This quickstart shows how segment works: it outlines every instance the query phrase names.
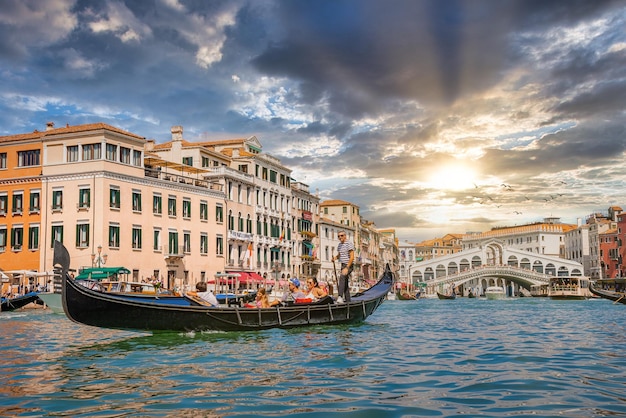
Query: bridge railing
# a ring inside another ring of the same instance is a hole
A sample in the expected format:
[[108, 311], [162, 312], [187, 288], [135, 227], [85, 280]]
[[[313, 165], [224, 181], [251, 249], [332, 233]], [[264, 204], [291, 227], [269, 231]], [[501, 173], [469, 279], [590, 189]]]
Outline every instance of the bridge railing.
[[454, 282], [465, 281], [486, 276], [496, 276], [500, 275], [507, 276], [511, 276], [522, 279], [526, 279], [533, 282], [548, 283], [553, 276], [535, 271], [514, 266], [504, 265], [481, 265], [470, 269], [426, 281], [429, 285], [446, 284]]

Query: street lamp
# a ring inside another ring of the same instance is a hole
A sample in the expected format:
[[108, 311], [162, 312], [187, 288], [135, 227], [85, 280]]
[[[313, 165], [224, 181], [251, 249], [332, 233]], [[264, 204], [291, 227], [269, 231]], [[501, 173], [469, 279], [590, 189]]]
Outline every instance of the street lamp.
[[108, 255], [106, 254], [102, 254], [102, 247], [100, 244], [97, 248], [97, 254], [93, 253], [91, 255], [92, 267], [96, 267], [101, 268], [105, 263], [106, 265]]

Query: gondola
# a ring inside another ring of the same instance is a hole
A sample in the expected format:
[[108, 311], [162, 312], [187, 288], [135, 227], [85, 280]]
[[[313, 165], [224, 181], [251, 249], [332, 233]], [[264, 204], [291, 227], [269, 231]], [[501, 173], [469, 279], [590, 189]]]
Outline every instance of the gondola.
[[437, 295], [439, 299], [456, 299], [456, 295], [454, 293], [450, 295], [445, 295], [441, 293], [437, 292]]
[[419, 299], [415, 296], [407, 292], [397, 291], [396, 294], [396, 299], [399, 300], [416, 300]]
[[364, 320], [382, 304], [393, 284], [393, 274], [388, 266], [377, 284], [363, 292], [354, 295], [349, 303], [336, 304], [330, 297], [316, 303], [294, 304], [281, 307], [265, 308], [242, 308], [237, 306], [211, 307], [192, 297], [182, 296], [175, 301], [152, 300], [132, 298], [91, 290], [79, 284], [66, 274], [69, 268], [69, 254], [61, 242], [55, 242], [54, 253], [54, 264], [61, 266], [63, 309], [68, 318], [77, 323], [104, 328], [151, 331], [238, 331], [261, 330], [273, 328], [289, 328], [327, 324], [354, 324]]
[[618, 303], [626, 304], [626, 293], [615, 292], [606, 290], [602, 290], [594, 287], [592, 283], [590, 282], [588, 287], [591, 293], [602, 298], [608, 299]]
[[8, 298], [2, 297], [1, 302], [1, 311], [10, 311], [21, 308], [31, 303], [40, 301], [39, 300], [37, 292], [29, 292], [27, 294], [13, 298]]

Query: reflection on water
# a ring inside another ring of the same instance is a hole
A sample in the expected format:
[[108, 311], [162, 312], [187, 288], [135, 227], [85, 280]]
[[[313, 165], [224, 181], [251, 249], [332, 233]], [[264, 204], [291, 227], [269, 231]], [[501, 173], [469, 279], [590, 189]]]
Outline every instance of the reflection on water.
[[255, 416], [310, 415], [341, 416], [351, 413], [362, 416], [446, 416], [459, 414], [487, 416], [531, 415], [581, 417], [626, 414], [626, 387], [624, 345], [624, 307], [606, 301], [558, 301], [524, 298], [515, 300], [487, 301], [481, 299], [398, 301], [388, 301], [366, 322], [359, 325], [232, 333], [161, 333], [153, 335], [92, 328], [72, 323], [64, 317], [43, 311], [0, 313], [0, 324], [3, 328], [0, 362], [4, 382], [0, 390], [0, 415], [23, 416]]

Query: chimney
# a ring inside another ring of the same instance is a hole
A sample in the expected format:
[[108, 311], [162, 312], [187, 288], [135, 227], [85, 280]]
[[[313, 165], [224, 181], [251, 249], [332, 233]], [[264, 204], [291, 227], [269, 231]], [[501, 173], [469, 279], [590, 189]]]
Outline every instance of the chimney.
[[46, 125], [46, 131], [49, 131], [54, 129], [54, 122], [47, 122]]
[[183, 139], [183, 127], [181, 126], [172, 126], [171, 131], [172, 137], [172, 141], [182, 141]]

